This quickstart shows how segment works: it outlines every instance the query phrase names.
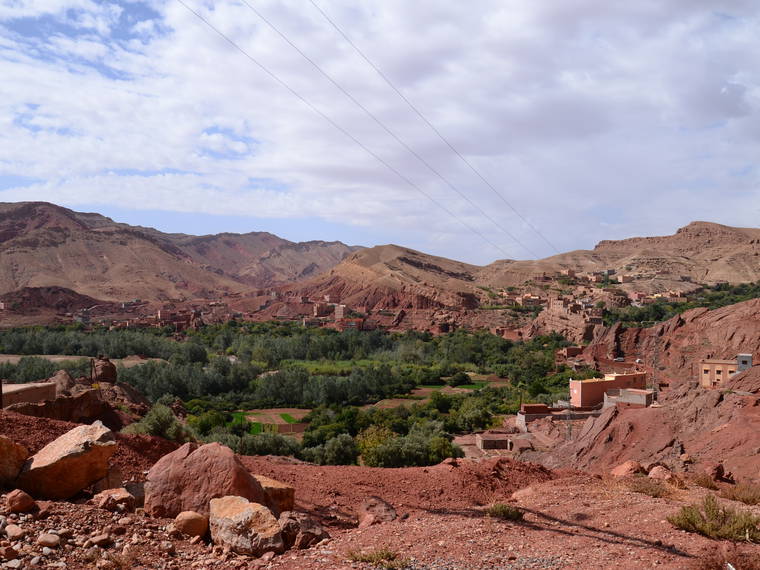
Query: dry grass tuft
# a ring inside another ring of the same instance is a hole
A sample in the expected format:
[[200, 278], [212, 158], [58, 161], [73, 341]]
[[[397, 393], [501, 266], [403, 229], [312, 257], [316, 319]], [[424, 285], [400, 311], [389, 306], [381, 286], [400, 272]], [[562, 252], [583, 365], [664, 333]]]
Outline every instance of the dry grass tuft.
[[713, 490], [718, 490], [718, 487], [714, 480], [706, 473], [698, 473], [691, 477], [691, 482], [697, 485], [706, 489]]
[[721, 491], [720, 496], [727, 499], [741, 502], [752, 506], [760, 504], [760, 485], [748, 483], [742, 483], [725, 488]]
[[672, 488], [662, 482], [643, 476], [637, 476], [628, 481], [628, 487], [631, 491], [647, 495], [654, 498], [663, 498], [672, 496], [673, 492]]
[[710, 538], [716, 539], [737, 541], [760, 542], [760, 518], [747, 511], [737, 510], [720, 506], [715, 496], [711, 494], [704, 498], [701, 505], [697, 504], [685, 506], [676, 514], [667, 518], [669, 522], [680, 529], [701, 534]]
[[409, 567], [410, 563], [407, 559], [401, 558], [398, 552], [389, 549], [387, 547], [369, 551], [352, 551], [348, 553], [348, 559], [353, 562], [368, 563], [385, 570], [402, 570]]

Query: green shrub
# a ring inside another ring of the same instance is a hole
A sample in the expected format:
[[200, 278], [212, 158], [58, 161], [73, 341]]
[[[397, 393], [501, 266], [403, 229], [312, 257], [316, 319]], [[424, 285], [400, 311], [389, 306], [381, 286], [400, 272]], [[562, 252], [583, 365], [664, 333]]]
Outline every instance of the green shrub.
[[748, 483], [741, 483], [733, 486], [728, 487], [721, 491], [720, 496], [724, 498], [741, 502], [750, 505], [756, 505], [760, 504], [760, 485]]
[[356, 463], [359, 453], [356, 443], [350, 435], [346, 434], [341, 434], [320, 445], [302, 449], [301, 454], [301, 458], [310, 462], [322, 465], [350, 465]]
[[495, 503], [486, 509], [486, 514], [489, 516], [502, 519], [502, 520], [519, 521], [523, 519], [524, 513], [519, 508], [509, 505], [501, 503]]
[[295, 456], [300, 452], [301, 446], [298, 441], [293, 438], [274, 433], [263, 433], [256, 435], [246, 434], [241, 439], [239, 454], [244, 455], [266, 455]]
[[126, 426], [121, 432], [131, 434], [143, 434], [155, 436], [181, 443], [192, 440], [193, 436], [189, 428], [178, 421], [169, 407], [162, 404], [156, 404], [151, 409], [140, 421]]
[[736, 510], [720, 506], [714, 495], [707, 495], [701, 505], [696, 504], [682, 507], [678, 513], [668, 517], [668, 521], [678, 528], [690, 532], [698, 533], [713, 539], [754, 542], [760, 541], [760, 518], [747, 511]]

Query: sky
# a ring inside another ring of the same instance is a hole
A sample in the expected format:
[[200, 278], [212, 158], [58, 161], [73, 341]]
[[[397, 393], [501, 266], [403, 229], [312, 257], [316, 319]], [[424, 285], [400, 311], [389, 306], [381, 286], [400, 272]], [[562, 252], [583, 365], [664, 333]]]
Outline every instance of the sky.
[[[97, 211], [122, 222], [193, 234], [268, 231], [292, 240], [337, 240], [364, 246], [393, 243], [481, 265], [503, 258], [527, 259], [593, 247], [599, 240], [644, 235], [666, 235], [696, 219], [757, 228], [760, 217], [760, 7], [755, 0], [639, 0], [632, 2], [577, 0], [414, 0], [170, 0], [166, 1], [0, 0], [0, 202], [45, 200], [81, 211]], [[341, 31], [430, 123], [424, 122], [342, 35]]]

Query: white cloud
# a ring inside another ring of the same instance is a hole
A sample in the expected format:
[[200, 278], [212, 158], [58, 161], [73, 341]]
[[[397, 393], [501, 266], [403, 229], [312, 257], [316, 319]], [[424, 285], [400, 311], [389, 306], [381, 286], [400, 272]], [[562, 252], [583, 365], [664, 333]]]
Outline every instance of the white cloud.
[[[760, 90], [756, 57], [760, 44], [760, 24], [752, 2], [726, 1], [718, 14], [711, 1], [610, 3], [576, 0], [559, 3], [489, 0], [473, 5], [451, 1], [382, 1], [319, 0], [320, 4], [404, 92], [528, 219], [562, 249], [591, 246], [598, 239], [667, 232], [696, 218], [740, 225], [756, 225], [759, 195]], [[427, 228], [429, 243], [437, 253], [481, 263], [502, 256], [358, 148], [176, 2], [104, 4], [87, 1], [21, 1], [0, 6], [0, 97], [0, 173], [44, 179], [39, 185], [0, 191], [0, 200], [43, 199], [69, 204], [109, 204], [123, 207], [280, 217], [309, 217], [382, 229], [391, 243], [395, 232]], [[306, 2], [249, 1], [468, 196], [528, 246], [546, 255], [554, 253], [448, 150]], [[528, 255], [391, 139], [241, 3], [185, 0], [218, 28], [415, 183], [515, 257]], [[41, 18], [56, 22], [42, 34], [17, 18]]]

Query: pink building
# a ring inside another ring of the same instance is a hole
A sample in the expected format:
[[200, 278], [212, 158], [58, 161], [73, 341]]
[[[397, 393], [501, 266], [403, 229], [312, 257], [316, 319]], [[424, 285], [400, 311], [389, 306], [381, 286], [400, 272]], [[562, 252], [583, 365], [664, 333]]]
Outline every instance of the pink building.
[[570, 390], [570, 402], [572, 407], [578, 408], [593, 407], [604, 402], [604, 396], [607, 391], [613, 389], [646, 389], [646, 373], [642, 372], [635, 372], [633, 373], [614, 373], [606, 374], [604, 378], [598, 378], [583, 380], [571, 380], [569, 384]]

